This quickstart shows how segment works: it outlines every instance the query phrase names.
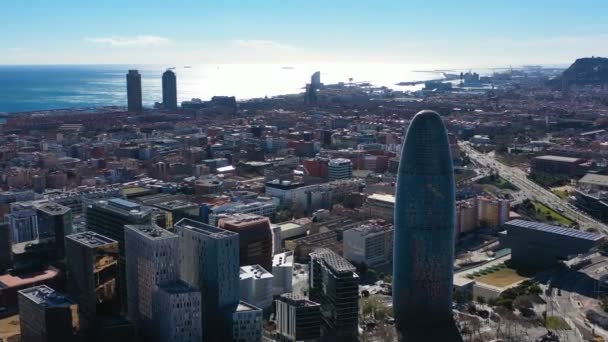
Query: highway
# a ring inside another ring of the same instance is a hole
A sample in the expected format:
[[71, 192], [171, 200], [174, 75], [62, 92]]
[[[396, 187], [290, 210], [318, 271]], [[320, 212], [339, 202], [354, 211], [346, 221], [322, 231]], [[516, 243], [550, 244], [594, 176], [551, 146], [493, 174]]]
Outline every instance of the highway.
[[467, 153], [471, 161], [483, 167], [487, 167], [496, 170], [500, 176], [520, 189], [523, 194], [528, 198], [542, 203], [554, 210], [578, 222], [582, 229], [595, 228], [608, 236], [608, 226], [588, 216], [567, 202], [563, 200], [548, 190], [528, 179], [525, 171], [515, 167], [510, 167], [497, 161], [492, 154], [486, 154], [479, 152], [474, 149], [466, 142], [459, 142], [460, 148]]

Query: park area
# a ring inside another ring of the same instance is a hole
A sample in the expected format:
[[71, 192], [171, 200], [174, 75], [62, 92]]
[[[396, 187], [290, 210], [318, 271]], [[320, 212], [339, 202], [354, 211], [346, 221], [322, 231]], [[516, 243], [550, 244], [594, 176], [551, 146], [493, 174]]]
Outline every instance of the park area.
[[510, 268], [504, 264], [500, 264], [487, 268], [483, 269], [470, 275], [473, 280], [474, 278], [477, 282], [500, 288], [508, 287], [521, 281], [529, 279], [530, 278], [518, 274], [516, 270]]

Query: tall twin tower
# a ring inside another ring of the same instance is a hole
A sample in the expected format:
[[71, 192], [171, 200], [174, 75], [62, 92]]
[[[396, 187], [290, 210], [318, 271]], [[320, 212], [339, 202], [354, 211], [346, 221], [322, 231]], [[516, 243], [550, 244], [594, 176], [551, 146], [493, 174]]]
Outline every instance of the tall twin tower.
[[420, 111], [412, 120], [406, 134], [399, 166], [396, 192], [393, 285], [393, 308], [400, 341], [427, 341], [448, 342], [461, 340], [452, 318], [452, 299], [455, 222], [455, 190], [452, 159], [446, 130], [439, 115], [432, 111]]

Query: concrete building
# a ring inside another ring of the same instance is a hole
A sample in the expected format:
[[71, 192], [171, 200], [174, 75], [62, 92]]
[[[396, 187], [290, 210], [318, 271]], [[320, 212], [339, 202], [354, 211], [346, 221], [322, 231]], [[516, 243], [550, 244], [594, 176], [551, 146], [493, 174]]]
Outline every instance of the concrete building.
[[275, 300], [276, 312], [277, 331], [281, 341], [312, 341], [320, 339], [321, 329], [321, 305], [302, 296], [290, 293], [287, 293], [282, 295]]
[[[453, 268], [455, 237], [455, 187], [452, 161], [447, 133], [440, 116], [434, 111], [422, 111], [415, 115], [408, 128], [401, 154], [397, 181], [395, 213], [395, 232], [393, 272], [393, 305], [397, 331], [402, 339], [415, 341], [422, 340], [452, 341], [457, 339], [453, 336], [454, 328], [452, 313]], [[445, 329], [434, 329], [438, 326], [445, 326]]]
[[[456, 236], [470, 232], [476, 229], [479, 225], [479, 215], [478, 202], [477, 198], [470, 200], [466, 200], [460, 201], [456, 203], [456, 226], [455, 228]], [[497, 216], [502, 218], [502, 215]], [[508, 216], [508, 210], [507, 213]]]
[[11, 268], [12, 264], [11, 236], [10, 227], [7, 222], [2, 222], [0, 225], [0, 273], [2, 273], [7, 269]]
[[141, 76], [137, 70], [129, 70], [126, 76], [127, 88], [128, 112], [140, 112], [143, 110], [142, 97]]
[[[272, 217], [276, 214], [280, 201], [265, 197], [259, 197], [254, 200], [244, 200], [232, 202], [210, 207], [207, 207], [206, 219], [209, 224], [216, 226], [221, 216], [239, 213], [244, 214], [252, 214], [261, 216]], [[205, 217], [203, 217], [204, 221]]]
[[356, 341], [358, 337], [359, 290], [359, 277], [355, 271], [355, 267], [343, 258], [331, 250], [320, 248], [310, 254], [310, 269], [309, 273], [310, 289], [310, 299], [321, 304], [322, 324], [322, 334], [324, 339], [328, 341]]
[[580, 166], [584, 161], [584, 159], [578, 158], [558, 156], [548, 155], [534, 157], [531, 161], [531, 173], [545, 173], [572, 176], [580, 175], [583, 171]]
[[166, 109], [173, 109], [171, 110], [177, 109], [177, 92], [176, 77], [175, 73], [171, 70], [166, 70], [162, 76], [162, 87], [163, 107]]
[[43, 285], [19, 291], [19, 306], [21, 337], [21, 341], [28, 342], [39, 342], [74, 341], [71, 306], [72, 302], [49, 287]]
[[588, 193], [595, 193], [608, 192], [608, 176], [604, 175], [594, 174], [589, 173], [577, 181], [577, 186], [579, 190]]
[[161, 342], [200, 342], [203, 336], [201, 318], [201, 292], [181, 281], [167, 282], [160, 286], [154, 294], [153, 305], [157, 314], [154, 321], [155, 325], [155, 340]]
[[478, 199], [478, 219], [480, 224], [487, 227], [498, 227], [504, 224], [509, 219], [510, 205], [510, 201], [506, 199], [502, 199], [488, 196], [480, 196]]
[[34, 206], [36, 211], [38, 224], [39, 240], [50, 240], [54, 243], [56, 252], [55, 256], [58, 259], [63, 259], [65, 255], [65, 236], [72, 234], [72, 224], [73, 222], [71, 209], [56, 203], [50, 202], [44, 202]]
[[328, 180], [332, 181], [340, 179], [348, 179], [352, 178], [352, 170], [353, 168], [351, 160], [343, 158], [337, 158], [329, 160], [328, 165]]
[[273, 296], [273, 284], [274, 278], [272, 274], [259, 265], [250, 265], [240, 267], [240, 281], [239, 285], [240, 291], [240, 300], [251, 304], [262, 309], [266, 309], [272, 304]]
[[218, 222], [219, 227], [239, 234], [239, 252], [240, 266], [254, 265], [258, 264], [268, 270], [272, 268], [272, 232], [270, 226], [270, 221], [267, 217], [250, 214], [233, 214], [222, 218]]
[[181, 278], [190, 285], [201, 291], [203, 337], [204, 341], [214, 341], [221, 340], [230, 334], [232, 314], [238, 305], [239, 301], [239, 249], [238, 234], [233, 232], [188, 219], [183, 219], [175, 225], [175, 233], [179, 236], [181, 257], [180, 262]]
[[511, 260], [514, 264], [534, 268], [549, 268], [556, 265], [560, 262], [566, 261], [578, 255], [587, 253], [598, 246], [605, 238], [600, 234], [549, 225], [541, 223], [516, 219], [507, 222], [504, 226], [506, 230], [500, 233], [500, 239], [501, 245], [511, 249]]
[[80, 328], [80, 334], [84, 340], [94, 340], [102, 328], [101, 322], [120, 312], [120, 305], [117, 290], [117, 285], [119, 254], [118, 242], [94, 232], [84, 232], [67, 236], [65, 240], [68, 276], [68, 293], [78, 306], [78, 312]]
[[38, 239], [38, 223], [36, 211], [31, 202], [18, 202], [10, 204], [11, 212], [6, 216], [11, 230], [12, 243], [14, 244], [32, 241]]
[[358, 226], [344, 231], [343, 236], [343, 257], [354, 263], [367, 265], [373, 267], [383, 265], [392, 262], [394, 229], [392, 225], [376, 221], [370, 221]]
[[85, 212], [85, 219], [87, 229], [114, 240], [119, 243], [119, 258], [118, 291], [121, 304], [124, 310], [127, 311], [127, 298], [125, 250], [125, 225], [147, 225], [151, 224], [152, 216], [150, 210], [133, 202], [118, 198], [113, 198], [108, 200], [98, 200], [90, 202], [86, 205]]
[[262, 309], [256, 307], [241, 300], [232, 314], [231, 320], [232, 324], [231, 335], [230, 340], [242, 342], [257, 342], [262, 340], [262, 333], [263, 313]]
[[293, 284], [293, 260], [294, 262], [293, 252], [289, 251], [283, 253], [275, 254], [273, 258], [273, 262], [272, 273], [274, 277], [273, 280], [273, 295], [280, 295], [286, 293], [292, 292]]
[[381, 219], [391, 223], [394, 221], [395, 199], [395, 195], [385, 194], [373, 194], [368, 196], [361, 210], [364, 216], [369, 218], [376, 219]]
[[141, 335], [151, 338], [155, 329], [156, 315], [161, 314], [153, 304], [153, 297], [160, 284], [179, 280], [179, 240], [177, 235], [154, 225], [125, 225], [125, 247], [128, 305], [128, 316], [136, 325]]

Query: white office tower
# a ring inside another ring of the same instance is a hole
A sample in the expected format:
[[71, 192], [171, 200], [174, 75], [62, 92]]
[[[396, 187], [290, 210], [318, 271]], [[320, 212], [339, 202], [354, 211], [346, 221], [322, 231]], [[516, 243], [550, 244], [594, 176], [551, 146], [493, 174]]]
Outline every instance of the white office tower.
[[176, 282], [166, 283], [159, 287], [154, 296], [154, 308], [160, 313], [156, 316], [155, 323], [158, 333], [155, 337], [158, 342], [200, 342], [202, 338], [201, 307], [201, 292], [181, 281], [174, 281]]
[[292, 251], [288, 251], [283, 253], [275, 254], [273, 258], [273, 262], [272, 273], [274, 277], [273, 280], [273, 295], [280, 295], [286, 293], [292, 292], [293, 264], [294, 257]]
[[273, 297], [273, 275], [267, 271], [260, 265], [250, 265], [240, 267], [240, 299], [262, 309], [266, 309], [272, 305]]
[[125, 232], [126, 274], [127, 280], [128, 310], [129, 318], [135, 323], [141, 335], [151, 340], [156, 329], [154, 323], [157, 316], [165, 313], [158, 311], [158, 306], [153, 306], [153, 297], [160, 284], [179, 280], [179, 241], [178, 236], [166, 230], [154, 225], [125, 225]]
[[335, 159], [331, 159], [328, 163], [328, 180], [331, 181], [342, 179], [348, 179], [352, 178], [352, 164], [351, 160], [343, 158], [337, 158]]
[[22, 243], [38, 239], [38, 223], [36, 210], [31, 202], [19, 202], [11, 204], [11, 212], [6, 216], [11, 230], [11, 238], [13, 244]]
[[262, 333], [263, 311], [259, 308], [245, 302], [240, 301], [236, 309], [232, 315], [232, 341], [247, 342], [259, 342], [262, 338]]
[[201, 314], [203, 325], [203, 341], [225, 340], [230, 333], [232, 327], [230, 321], [232, 314], [239, 304], [239, 237], [237, 233], [185, 218], [175, 224], [175, 232], [180, 238], [179, 252], [180, 250], [181, 278], [190, 285], [200, 290], [202, 305]]

